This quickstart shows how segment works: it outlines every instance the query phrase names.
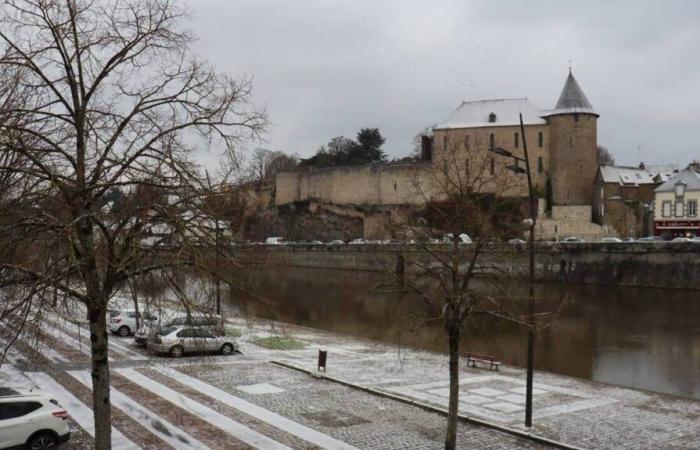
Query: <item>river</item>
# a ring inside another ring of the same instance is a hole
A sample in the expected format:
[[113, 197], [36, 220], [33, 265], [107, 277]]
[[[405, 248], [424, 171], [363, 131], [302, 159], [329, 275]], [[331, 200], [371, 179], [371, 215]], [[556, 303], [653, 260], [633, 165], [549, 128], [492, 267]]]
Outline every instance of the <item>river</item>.
[[[597, 286], [545, 284], [537, 286], [536, 297], [547, 299], [568, 298], [548, 329], [537, 334], [535, 352], [535, 368], [540, 370], [623, 386], [681, 396], [700, 400], [700, 294], [696, 291], [667, 290]], [[256, 315], [353, 336], [436, 351], [446, 352], [445, 338], [439, 322], [426, 322], [427, 310], [418, 297], [405, 298], [399, 301], [397, 295], [376, 289], [388, 281], [383, 274], [370, 272], [292, 268], [276, 268], [267, 272], [258, 285], [259, 293], [274, 306], [262, 308], [256, 301], [247, 303], [250, 312]], [[524, 367], [526, 352], [526, 332], [519, 326], [501, 321], [475, 319], [469, 325], [469, 334], [464, 336], [461, 350], [492, 354], [507, 363]], [[514, 297], [524, 297], [524, 290], [521, 286], [511, 290]]]

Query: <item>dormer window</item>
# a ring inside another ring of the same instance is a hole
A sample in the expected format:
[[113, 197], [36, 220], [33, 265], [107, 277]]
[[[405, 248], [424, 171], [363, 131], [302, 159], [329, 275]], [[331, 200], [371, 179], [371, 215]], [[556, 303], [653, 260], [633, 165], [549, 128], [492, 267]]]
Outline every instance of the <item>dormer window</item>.
[[683, 197], [685, 192], [685, 190], [686, 184], [681, 181], [679, 181], [679, 182], [675, 184], [675, 193], [677, 197]]
[[496, 114], [492, 112], [489, 115], [489, 123], [495, 123], [496, 121]]

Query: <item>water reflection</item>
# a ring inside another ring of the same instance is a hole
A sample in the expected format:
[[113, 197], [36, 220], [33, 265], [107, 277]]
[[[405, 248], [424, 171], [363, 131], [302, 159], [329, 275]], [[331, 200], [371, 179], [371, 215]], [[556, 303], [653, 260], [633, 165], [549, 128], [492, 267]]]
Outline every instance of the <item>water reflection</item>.
[[[538, 334], [535, 359], [537, 369], [620, 385], [700, 399], [700, 299], [697, 292], [594, 286], [539, 285], [536, 291], [538, 297], [559, 298], [565, 294], [570, 298], [550, 328]], [[419, 298], [398, 298], [395, 294], [378, 292], [375, 288], [387, 282], [383, 275], [377, 273], [295, 268], [276, 268], [267, 273], [260, 292], [276, 306], [269, 308], [249, 305], [255, 314], [302, 325], [375, 340], [445, 352], [446, 344], [439, 321], [425, 322], [432, 313]], [[473, 320], [469, 335], [463, 338], [463, 349], [494, 354], [504, 361], [519, 366], [525, 366], [526, 333], [517, 325], [478, 318]], [[511, 293], [516, 296], [525, 296], [521, 285]]]

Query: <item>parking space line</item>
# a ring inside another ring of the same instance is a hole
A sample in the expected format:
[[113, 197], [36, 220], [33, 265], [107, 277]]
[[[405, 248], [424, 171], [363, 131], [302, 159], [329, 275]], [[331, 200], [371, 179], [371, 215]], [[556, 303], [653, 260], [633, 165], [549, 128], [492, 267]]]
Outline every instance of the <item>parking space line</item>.
[[[139, 424], [147, 429], [174, 448], [183, 450], [194, 449], [200, 449], [204, 450], [209, 449], [209, 447], [169, 422], [154, 412], [139, 404], [123, 393], [111, 386], [110, 391], [110, 400], [111, 404], [123, 412], [136, 420]], [[86, 371], [70, 371], [66, 372], [90, 389], [92, 385], [90, 372]]]
[[154, 367], [153, 369], [183, 384], [248, 415], [316, 445], [325, 448], [341, 450], [357, 450], [356, 448], [346, 443], [313, 429], [293, 421], [287, 418], [215, 387], [198, 379], [171, 368], [165, 367]]
[[[77, 398], [59, 383], [47, 374], [43, 372], [36, 372], [32, 374], [34, 381], [39, 387], [39, 388], [57, 399], [62, 407], [66, 409], [75, 422], [89, 434], [94, 437], [95, 433], [93, 412], [90, 408]], [[130, 450], [139, 449], [141, 448], [124, 436], [118, 429], [112, 426], [112, 448], [116, 450]]]
[[163, 398], [168, 401], [189, 411], [236, 438], [256, 448], [275, 450], [291, 450], [290, 448], [220, 413], [162, 384], [132, 369], [116, 369], [115, 372], [123, 376], [129, 380]]

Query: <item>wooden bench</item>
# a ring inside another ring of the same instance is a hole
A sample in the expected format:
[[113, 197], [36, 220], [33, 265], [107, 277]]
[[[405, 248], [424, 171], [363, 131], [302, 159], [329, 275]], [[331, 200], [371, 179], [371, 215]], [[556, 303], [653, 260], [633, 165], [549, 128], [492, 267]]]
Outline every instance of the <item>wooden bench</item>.
[[486, 364], [487, 362], [489, 365], [489, 370], [499, 370], [500, 362], [493, 356], [470, 352], [466, 354], [467, 358], [467, 364], [471, 366], [477, 368], [476, 363], [478, 362]]

